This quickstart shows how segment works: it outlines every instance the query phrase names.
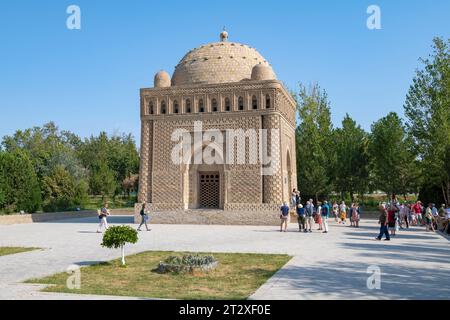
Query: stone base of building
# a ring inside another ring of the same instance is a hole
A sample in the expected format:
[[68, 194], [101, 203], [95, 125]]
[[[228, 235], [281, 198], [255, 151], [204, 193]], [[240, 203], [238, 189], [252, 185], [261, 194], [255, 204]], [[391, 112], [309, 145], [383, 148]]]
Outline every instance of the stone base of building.
[[[275, 205], [259, 204], [227, 204], [224, 210], [216, 209], [192, 209], [186, 210], [180, 206], [174, 205], [169, 205], [147, 204], [146, 210], [150, 215], [150, 224], [188, 224], [211, 225], [243, 225], [278, 226], [280, 222], [279, 206]], [[134, 219], [135, 223], [140, 223], [141, 219], [140, 212], [142, 204], [136, 202]]]

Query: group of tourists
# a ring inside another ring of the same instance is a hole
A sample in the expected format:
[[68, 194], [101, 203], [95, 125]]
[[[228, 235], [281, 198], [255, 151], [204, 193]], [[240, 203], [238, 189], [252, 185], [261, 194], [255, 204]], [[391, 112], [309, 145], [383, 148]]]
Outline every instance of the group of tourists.
[[337, 223], [345, 225], [349, 218], [351, 227], [359, 227], [359, 222], [361, 218], [361, 209], [358, 203], [352, 203], [349, 207], [343, 200], [340, 205], [336, 202], [331, 204], [327, 201], [317, 201], [314, 203], [313, 199], [309, 199], [304, 206], [301, 201], [300, 192], [294, 189], [291, 195], [291, 204], [284, 203], [280, 210], [281, 212], [280, 218], [281, 222], [280, 232], [286, 232], [290, 212], [293, 211], [297, 214], [298, 223], [300, 232], [311, 233], [313, 229], [313, 224], [318, 226], [317, 230], [325, 233], [329, 233], [329, 219], [332, 215]]
[[407, 229], [411, 226], [425, 226], [427, 232], [431, 231], [433, 232], [437, 230], [441, 231], [445, 234], [449, 234], [450, 208], [446, 208], [445, 204], [442, 204], [438, 210], [434, 203], [430, 203], [425, 207], [420, 200], [413, 204], [405, 202], [400, 204], [395, 195], [393, 195], [388, 203], [384, 202], [380, 204], [380, 215], [379, 219], [380, 229], [380, 233], [376, 239], [381, 240], [385, 235], [385, 240], [389, 241], [391, 236], [395, 236], [402, 229]]

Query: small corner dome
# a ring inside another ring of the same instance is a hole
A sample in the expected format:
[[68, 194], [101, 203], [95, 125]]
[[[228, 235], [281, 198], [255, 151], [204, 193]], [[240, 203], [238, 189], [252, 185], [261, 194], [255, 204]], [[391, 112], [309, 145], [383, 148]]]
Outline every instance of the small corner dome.
[[254, 80], [258, 81], [267, 80], [272, 80], [276, 79], [276, 77], [271, 67], [266, 65], [260, 64], [258, 64], [253, 67], [251, 75], [251, 79]]
[[160, 71], [155, 75], [154, 80], [154, 87], [157, 88], [170, 87], [171, 85], [171, 78], [169, 74], [165, 71]]

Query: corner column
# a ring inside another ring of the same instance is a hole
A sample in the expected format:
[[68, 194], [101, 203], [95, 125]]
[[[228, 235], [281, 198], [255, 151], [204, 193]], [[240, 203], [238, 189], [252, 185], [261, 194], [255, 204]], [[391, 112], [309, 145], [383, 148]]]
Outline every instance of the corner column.
[[145, 202], [150, 204], [152, 201], [152, 171], [153, 149], [153, 121], [149, 120], [142, 120], [141, 139], [140, 166], [139, 183], [138, 202], [141, 203]]

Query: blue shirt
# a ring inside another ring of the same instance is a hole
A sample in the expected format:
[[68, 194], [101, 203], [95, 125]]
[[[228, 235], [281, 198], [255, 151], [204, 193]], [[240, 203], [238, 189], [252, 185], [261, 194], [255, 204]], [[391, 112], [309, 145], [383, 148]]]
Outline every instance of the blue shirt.
[[287, 206], [283, 206], [282, 205], [281, 210], [283, 216], [288, 216], [289, 214], [289, 207]]
[[301, 207], [302, 208], [297, 207], [296, 211], [299, 216], [304, 216], [305, 214], [305, 208]]
[[326, 204], [322, 206], [322, 210], [321, 215], [324, 217], [329, 217], [330, 209], [330, 208], [328, 204]]

